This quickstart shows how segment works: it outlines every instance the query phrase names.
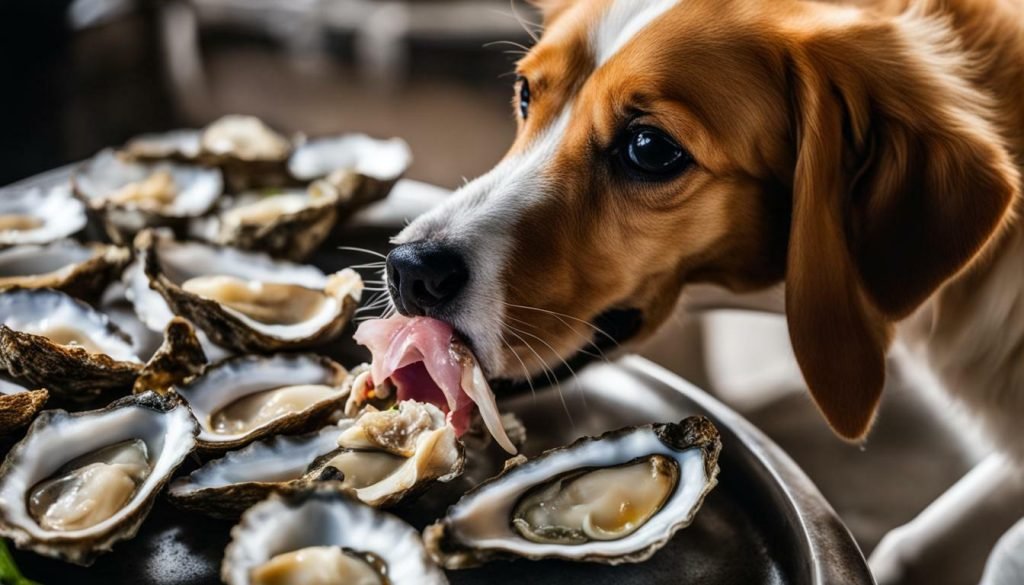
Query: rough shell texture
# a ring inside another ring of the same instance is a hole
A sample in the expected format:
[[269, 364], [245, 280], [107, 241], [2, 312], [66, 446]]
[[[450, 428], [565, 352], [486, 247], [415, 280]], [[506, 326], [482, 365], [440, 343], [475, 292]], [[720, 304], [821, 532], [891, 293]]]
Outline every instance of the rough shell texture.
[[[128, 390], [143, 366], [140, 362], [117, 359], [103, 353], [92, 353], [81, 347], [72, 347], [55, 343], [43, 336], [17, 330], [6, 325], [0, 325], [0, 369], [37, 387], [44, 387], [74, 400], [88, 400], [94, 398], [104, 390]], [[92, 308], [61, 293], [47, 289], [6, 291], [0, 295], [18, 295], [41, 299], [41, 310], [45, 312], [66, 308], [70, 312], [83, 315], [90, 327], [95, 327], [113, 343], [123, 344], [130, 353], [130, 340], [103, 315], [96, 312]]]
[[[645, 561], [665, 544], [679, 530], [689, 525], [707, 494], [717, 484], [718, 460], [721, 445], [718, 431], [708, 419], [695, 415], [675, 424], [660, 424], [616, 430], [597, 437], [585, 437], [567, 446], [546, 451], [530, 461], [521, 456], [509, 460], [501, 473], [472, 489], [450, 508], [445, 518], [426, 528], [423, 538], [433, 558], [448, 569], [470, 568], [496, 559], [521, 557], [530, 559], [563, 558], [578, 561], [597, 562], [612, 565]], [[692, 506], [687, 502], [685, 515], [667, 519], [654, 535], [643, 535], [644, 530], [654, 527], [653, 519], [674, 506], [672, 497], [644, 528], [620, 540], [596, 543], [596, 552], [584, 552], [584, 545], [551, 545], [536, 547], [514, 534], [510, 527], [501, 527], [508, 535], [492, 536], [490, 540], [505, 540], [500, 546], [478, 546], [461, 539], [452, 514], [472, 499], [496, 486], [515, 480], [520, 471], [548, 469], [553, 458], [578, 450], [572, 459], [565, 459], [562, 472], [533, 472], [543, 480], [524, 483], [512, 491], [520, 496], [530, 488], [551, 480], [578, 466], [585, 469], [588, 465], [577, 460], [593, 458], [582, 451], [606, 441], [618, 441], [623, 452], [612, 458], [602, 455], [596, 458], [606, 465], [618, 465], [658, 452], [675, 452], [681, 454], [696, 450], [700, 453], [704, 486], [694, 495]], [[638, 453], [629, 439], [632, 433], [649, 433], [653, 436]], [[628, 540], [634, 541], [612, 555], [607, 549], [609, 544], [624, 544]], [[647, 451], [653, 443], [659, 451]], [[516, 544], [516, 539], [527, 544], [523, 547]]]
[[37, 390], [26, 390], [9, 393], [0, 393], [0, 435], [7, 435], [28, 425], [49, 399], [49, 392], [43, 388]]
[[335, 546], [363, 553], [371, 553], [384, 561], [389, 585], [443, 585], [448, 582], [443, 572], [429, 559], [419, 535], [412, 527], [395, 517], [330, 491], [318, 490], [289, 496], [274, 496], [247, 511], [232, 532], [232, 540], [226, 549], [221, 572], [222, 579], [229, 585], [249, 585], [251, 571], [279, 554], [314, 546]]
[[[119, 399], [103, 409], [71, 414], [60, 409], [41, 412], [29, 429], [24, 439], [13, 447], [0, 468], [0, 536], [11, 538], [18, 547], [77, 564], [88, 565], [101, 553], [109, 551], [116, 542], [134, 537], [156, 498], [175, 470], [194, 447], [195, 422], [181, 403], [172, 397], [166, 398], [151, 393]], [[90, 528], [69, 532], [56, 532], [42, 529], [27, 512], [26, 491], [52, 474], [68, 461], [121, 441], [136, 438], [144, 440], [150, 450], [151, 471], [125, 506], [113, 516]]]
[[[221, 458], [212, 460], [186, 477], [176, 480], [169, 489], [168, 497], [172, 503], [183, 508], [204, 513], [214, 517], [236, 519], [248, 508], [274, 493], [289, 493], [306, 491], [313, 482], [306, 477], [307, 469], [318, 457], [336, 449], [338, 436], [348, 422], [343, 420], [340, 426], [331, 426], [311, 434], [299, 436], [275, 436], [227, 453]], [[339, 482], [328, 482], [324, 487], [344, 491]]]
[[95, 244], [82, 244], [69, 240], [62, 240], [45, 245], [28, 245], [13, 247], [0, 252], [0, 290], [15, 288], [52, 288], [89, 302], [96, 301], [110, 282], [117, 278], [130, 260], [130, 252], [125, 248]]
[[189, 322], [175, 316], [167, 326], [164, 333], [164, 341], [140, 373], [133, 386], [133, 393], [138, 394], [150, 391], [165, 395], [173, 386], [182, 383], [201, 373], [207, 362], [206, 356], [193, 328]]
[[[186, 384], [175, 387], [175, 392], [186, 401], [200, 424], [201, 431], [197, 441], [201, 450], [209, 452], [220, 452], [241, 447], [266, 436], [299, 433], [323, 426], [336, 413], [341, 413], [347, 398], [345, 383], [348, 375], [346, 369], [328, 358], [314, 354], [279, 354], [271, 356], [245, 356], [230, 358], [208, 368], [203, 373]], [[259, 392], [300, 384], [320, 384], [336, 388], [337, 392], [329, 398], [318, 401], [305, 409], [278, 417], [263, 425], [241, 434], [223, 435], [213, 432], [209, 425], [211, 417], [219, 410], [239, 399]]]
[[[151, 288], [162, 296], [173, 313], [185, 317], [205, 332], [214, 343], [243, 352], [253, 352], [260, 353], [316, 346], [336, 338], [342, 331], [355, 311], [361, 289], [361, 282], [353, 282], [351, 287], [339, 287], [336, 291], [327, 291], [339, 304], [331, 319], [315, 330], [296, 338], [283, 338], [251, 325], [237, 313], [226, 308], [216, 302], [185, 291], [180, 285], [169, 278], [161, 265], [159, 240], [165, 237], [149, 231], [139, 234], [135, 245]], [[246, 260], [241, 252], [232, 252], [242, 263]], [[353, 271], [350, 277], [358, 281], [358, 277]], [[282, 263], [280, 267], [283, 272], [287, 267]], [[266, 259], [256, 258], [265, 264]]]

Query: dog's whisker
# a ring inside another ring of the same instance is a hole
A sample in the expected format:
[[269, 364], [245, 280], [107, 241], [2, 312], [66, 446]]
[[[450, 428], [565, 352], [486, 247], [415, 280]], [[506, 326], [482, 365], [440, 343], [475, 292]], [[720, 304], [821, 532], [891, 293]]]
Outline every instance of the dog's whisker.
[[530, 337], [537, 340], [549, 349], [552, 353], [563, 365], [570, 373], [573, 377], [577, 390], [583, 399], [584, 408], [588, 408], [584, 394], [582, 390], [583, 387], [579, 380], [577, 373], [566, 360], [562, 358], [559, 352], [549, 343], [539, 336], [527, 332], [510, 325], [506, 324], [507, 327], [519, 333]]
[[503, 334], [499, 337], [501, 341], [510, 352], [517, 359], [521, 366], [525, 378], [530, 389], [533, 400], [536, 401], [536, 391], [529, 371], [523, 360], [508, 341]]
[[387, 256], [386, 255], [376, 251], [364, 248], [347, 246], [340, 246], [336, 249], [341, 250], [359, 252], [378, 257], [386, 260]]
[[560, 401], [572, 428], [575, 429], [575, 422], [564, 396], [560, 382], [537, 351], [522, 337], [515, 331], [511, 329], [506, 330], [514, 336], [529, 350], [533, 353], [550, 385], [555, 387], [559, 397]]
[[[579, 331], [569, 323], [557, 315], [553, 315], [559, 322], [567, 328], [576, 336], [586, 343], [583, 348], [582, 346], [578, 351], [583, 354], [609, 363], [609, 360], [599, 346], [593, 341], [592, 337], [583, 332]], [[516, 318], [510, 315], [506, 315], [507, 319], [517, 322], [537, 330], [541, 330], [538, 326], [525, 320]], [[592, 347], [599, 353], [596, 354], [584, 349], [588, 345]]]

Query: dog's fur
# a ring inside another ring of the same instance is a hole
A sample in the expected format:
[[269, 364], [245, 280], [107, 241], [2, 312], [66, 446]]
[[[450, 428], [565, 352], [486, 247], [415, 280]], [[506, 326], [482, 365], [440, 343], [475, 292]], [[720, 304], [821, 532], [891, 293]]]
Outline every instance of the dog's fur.
[[[884, 381], [885, 354], [895, 334], [921, 351], [948, 389], [979, 414], [1005, 451], [1024, 461], [1019, 419], [1024, 418], [1024, 230], [1014, 219], [1024, 211], [1020, 174], [1024, 161], [1024, 4], [1019, 0], [876, 0], [837, 2], [794, 0], [539, 0], [546, 24], [543, 36], [517, 66], [530, 85], [533, 100], [509, 154], [492, 172], [468, 184], [444, 206], [409, 225], [397, 241], [441, 240], [465, 254], [472, 274], [464, 293], [442, 314], [470, 339], [489, 376], [512, 378], [535, 374], [584, 348], [593, 334], [586, 324], [610, 308], [639, 308], [644, 318], [638, 338], [650, 334], [671, 313], [685, 284], [710, 283], [740, 294], [784, 282], [786, 311], [794, 349], [813, 397], [834, 430], [847, 440], [861, 440], [870, 429]], [[636, 123], [658, 126], [691, 152], [696, 164], [673, 180], [640, 183], [618, 173], [610, 162], [624, 127]]]

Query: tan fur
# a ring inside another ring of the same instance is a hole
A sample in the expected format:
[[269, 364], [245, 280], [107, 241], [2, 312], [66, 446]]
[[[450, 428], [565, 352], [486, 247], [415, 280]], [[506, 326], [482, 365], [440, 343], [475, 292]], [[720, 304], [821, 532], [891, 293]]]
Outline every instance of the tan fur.
[[[499, 374], [514, 375], [521, 362], [533, 373], [584, 346], [590, 332], [581, 324], [613, 306], [642, 308], [647, 336], [668, 316], [685, 283], [713, 283], [738, 292], [756, 290], [786, 280], [789, 328], [801, 367], [821, 411], [841, 436], [857, 440], [869, 430], [884, 379], [884, 357], [896, 324], [913, 315], [900, 331], [922, 347], [946, 383], [986, 417], [1004, 441], [1017, 441], [1013, 429], [1024, 410], [1024, 237], [1013, 221], [1013, 208], [1022, 213], [1020, 168], [1024, 162], [1024, 3], [1014, 0], [884, 0], [838, 3], [779, 0], [684, 0], [664, 14], [599, 68], [588, 55], [588, 35], [609, 2], [546, 0], [547, 32], [519, 67], [534, 91], [530, 117], [522, 124], [512, 154], [527, 144], [567, 107], [572, 119], [547, 172], [558, 191], [518, 219], [513, 228], [513, 253], [504, 273], [512, 354]], [[693, 154], [697, 164], [679, 178], [663, 183], [630, 183], [609, 170], [608, 149], [625, 121], [634, 117], [668, 131]], [[515, 306], [564, 313], [570, 319]]]

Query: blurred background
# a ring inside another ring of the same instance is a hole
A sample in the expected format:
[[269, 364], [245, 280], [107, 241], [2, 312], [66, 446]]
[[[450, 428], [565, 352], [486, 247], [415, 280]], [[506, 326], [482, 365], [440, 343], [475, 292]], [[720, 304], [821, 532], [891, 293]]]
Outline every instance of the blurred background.
[[[3, 0], [0, 4], [0, 45], [3, 51], [0, 121], [0, 185], [89, 156], [104, 146], [120, 144], [136, 134], [183, 127], [200, 127], [226, 113], [256, 114], [280, 130], [314, 135], [355, 130], [382, 137], [401, 136], [411, 144], [415, 160], [409, 176], [450, 188], [485, 171], [499, 159], [513, 137], [514, 123], [510, 106], [513, 64], [520, 44], [529, 45], [528, 22], [537, 18], [524, 1], [498, 0]], [[957, 479], [980, 455], [950, 422], [955, 408], [924, 379], [895, 364], [879, 423], [869, 442], [860, 449], [833, 437], [809, 399], [790, 349], [784, 321], [780, 316], [721, 312], [695, 318], [681, 315], [645, 350], [646, 354], [719, 396], [762, 428], [807, 470], [868, 553], [886, 531], [908, 520]]]

